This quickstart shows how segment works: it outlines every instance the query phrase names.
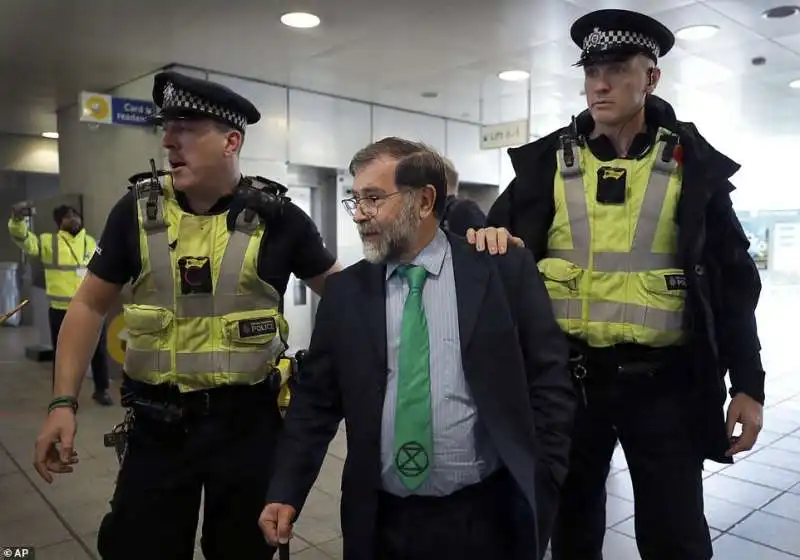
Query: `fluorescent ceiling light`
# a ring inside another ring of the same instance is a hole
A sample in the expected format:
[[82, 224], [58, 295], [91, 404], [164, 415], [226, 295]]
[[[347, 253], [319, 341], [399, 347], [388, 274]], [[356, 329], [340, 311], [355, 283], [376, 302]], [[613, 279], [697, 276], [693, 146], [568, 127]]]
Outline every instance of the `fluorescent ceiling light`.
[[51, 139], [58, 139], [59, 137], [59, 133], [57, 132], [43, 132], [42, 135], [43, 137]]
[[520, 70], [506, 70], [508, 71], [503, 71], [498, 74], [499, 79], [506, 81], [514, 82], [523, 81], [529, 78], [531, 76], [528, 72]]
[[314, 14], [303, 12], [293, 12], [282, 15], [280, 19], [283, 24], [289, 27], [307, 29], [317, 27], [320, 23], [320, 18]]
[[800, 79], [796, 79], [789, 83], [789, 87], [795, 89], [800, 89]]
[[680, 39], [690, 41], [707, 39], [715, 35], [719, 31], [719, 27], [715, 25], [696, 25], [682, 28], [675, 32], [675, 36]]

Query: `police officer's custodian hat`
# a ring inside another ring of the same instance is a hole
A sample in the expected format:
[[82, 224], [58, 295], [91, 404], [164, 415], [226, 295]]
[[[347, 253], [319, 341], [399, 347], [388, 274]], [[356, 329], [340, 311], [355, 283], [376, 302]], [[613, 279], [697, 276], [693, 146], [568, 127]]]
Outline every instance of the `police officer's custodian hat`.
[[657, 20], [638, 12], [616, 9], [605, 9], [592, 12], [581, 17], [572, 25], [570, 33], [573, 41], [582, 50], [580, 58], [576, 65], [581, 66], [603, 62], [621, 61], [637, 54], [644, 54], [656, 62], [659, 57], [663, 56], [674, 46], [675, 38], [672, 32]]
[[159, 110], [154, 120], [157, 124], [169, 119], [209, 118], [227, 124], [243, 133], [247, 125], [258, 123], [261, 116], [259, 112], [251, 102], [229, 88], [217, 83], [184, 75], [173, 71], [158, 73], [154, 78], [153, 99]]

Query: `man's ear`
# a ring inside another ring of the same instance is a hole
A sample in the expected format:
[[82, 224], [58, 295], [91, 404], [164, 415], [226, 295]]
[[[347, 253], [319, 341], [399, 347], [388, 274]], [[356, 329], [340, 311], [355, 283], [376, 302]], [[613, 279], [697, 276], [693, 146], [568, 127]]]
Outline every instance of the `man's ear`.
[[424, 187], [419, 194], [420, 198], [420, 217], [424, 218], [433, 213], [434, 211], [436, 199], [436, 191], [432, 184]]
[[228, 157], [229, 156], [238, 154], [241, 150], [244, 138], [242, 133], [237, 130], [231, 130], [226, 134], [225, 153]]
[[648, 69], [648, 80], [646, 90], [648, 94], [652, 94], [656, 88], [660, 80], [661, 76], [661, 72], [660, 68], [653, 66]]

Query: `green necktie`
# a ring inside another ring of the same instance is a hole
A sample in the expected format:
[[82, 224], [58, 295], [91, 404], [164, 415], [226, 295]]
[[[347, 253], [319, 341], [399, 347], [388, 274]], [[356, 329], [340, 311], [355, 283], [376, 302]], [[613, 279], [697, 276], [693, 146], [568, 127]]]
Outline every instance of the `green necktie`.
[[397, 399], [395, 417], [395, 468], [402, 482], [407, 488], [414, 490], [427, 478], [432, 457], [432, 421], [430, 383], [430, 355], [428, 326], [422, 299], [422, 290], [426, 277], [426, 270], [419, 266], [402, 266], [397, 272], [408, 281], [409, 291], [404, 307], [401, 330], [398, 366]]

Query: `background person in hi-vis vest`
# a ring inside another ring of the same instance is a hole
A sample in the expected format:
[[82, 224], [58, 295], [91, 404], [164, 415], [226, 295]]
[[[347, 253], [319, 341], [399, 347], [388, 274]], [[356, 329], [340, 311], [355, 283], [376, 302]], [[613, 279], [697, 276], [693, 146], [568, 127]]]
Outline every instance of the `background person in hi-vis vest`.
[[[71, 299], [76, 293], [86, 274], [86, 267], [95, 251], [97, 241], [84, 230], [81, 216], [77, 209], [64, 205], [57, 207], [53, 212], [53, 218], [58, 228], [57, 234], [45, 233], [37, 235], [28, 230], [25, 215], [28, 210], [27, 203], [12, 207], [12, 216], [8, 224], [9, 231], [13, 241], [28, 255], [41, 261], [45, 275], [46, 293], [49, 300], [49, 323], [54, 356], [57, 351], [59, 332]], [[114, 403], [108, 393], [109, 381], [105, 335], [105, 329], [101, 327], [91, 360], [91, 367], [94, 384], [93, 400], [107, 407]]]
[[[730, 178], [740, 166], [713, 148], [692, 123], [677, 121], [671, 105], [652, 95], [662, 73], [655, 63], [674, 46], [673, 34], [658, 22], [641, 14], [618, 10], [602, 10], [585, 15], [572, 25], [571, 36], [582, 52], [578, 66], [583, 67], [588, 108], [573, 124], [530, 144], [508, 151], [517, 176], [495, 203], [488, 216], [489, 229], [468, 236], [480, 249], [503, 250], [512, 234], [533, 252], [551, 297], [555, 313], [572, 346], [572, 373], [582, 401], [577, 414], [569, 475], [564, 487], [559, 517], [552, 541], [553, 560], [600, 560], [605, 528], [605, 484], [615, 443], [619, 439], [627, 458], [635, 496], [637, 544], [643, 560], [707, 560], [713, 555], [703, 504], [702, 467], [704, 459], [730, 464], [734, 455], [752, 448], [761, 429], [765, 374], [762, 366], [755, 317], [761, 286], [758, 272], [748, 253], [748, 242], [732, 207]], [[732, 402], [724, 416], [725, 374], [730, 376]], [[741, 436], [733, 435], [737, 422], [742, 425]]]
[[281, 427], [275, 369], [287, 346], [288, 327], [282, 313], [282, 300], [291, 272], [320, 294], [327, 275], [339, 269], [310, 217], [284, 197], [285, 188], [267, 179], [242, 176], [238, 162], [247, 124], [257, 123], [261, 115], [249, 101], [222, 85], [166, 71], [155, 76], [153, 95], [172, 172], [135, 175], [135, 184], [111, 211], [97, 253], [89, 264], [89, 273], [68, 310], [61, 336], [54, 396], [36, 448], [35, 468], [46, 481], [73, 468], [78, 386], [102, 317], [128, 283], [132, 293], [124, 308], [127, 336], [121, 403], [132, 413], [122, 431], [127, 441], [110, 510], [101, 523], [97, 546], [102, 559], [140, 558], [178, 560], [193, 558], [202, 489], [205, 503], [201, 545], [206, 558], [269, 559], [274, 553], [256, 524], [264, 504], [276, 437]]

